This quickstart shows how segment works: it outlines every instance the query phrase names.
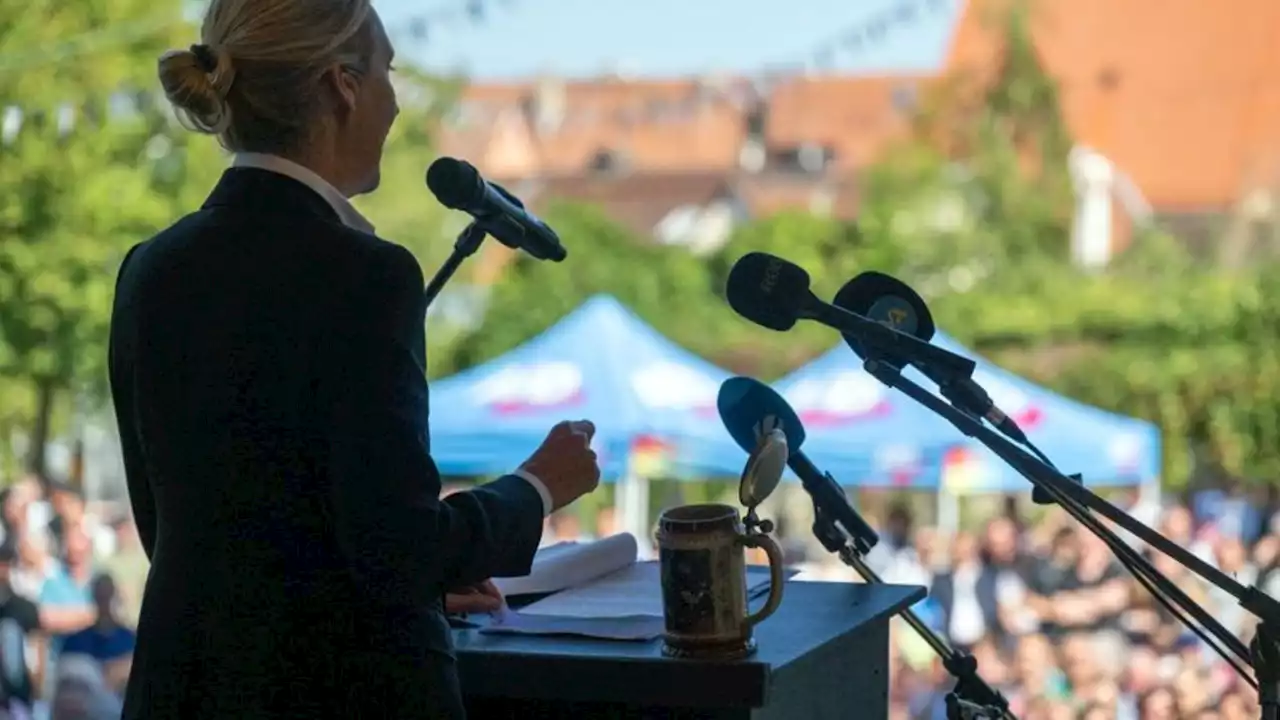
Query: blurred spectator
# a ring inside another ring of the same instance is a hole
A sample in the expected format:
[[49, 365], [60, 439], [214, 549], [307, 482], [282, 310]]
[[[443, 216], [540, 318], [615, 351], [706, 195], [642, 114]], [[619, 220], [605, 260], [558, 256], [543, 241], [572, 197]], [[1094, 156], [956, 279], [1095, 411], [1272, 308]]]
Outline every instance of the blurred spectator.
[[596, 522], [595, 537], [599, 538], [603, 538], [611, 536], [620, 532], [615, 510], [612, 506], [601, 509], [598, 513]]
[[954, 537], [952, 543], [952, 561], [950, 569], [935, 577], [930, 593], [942, 611], [944, 628], [953, 645], [964, 650], [971, 650], [986, 634], [999, 632], [997, 597], [997, 570], [981, 561], [977, 540], [969, 534], [961, 532]]
[[92, 553], [90, 539], [79, 525], [68, 525], [65, 530], [63, 558], [41, 587], [38, 602], [40, 609], [40, 625], [47, 635], [43, 667], [46, 672], [56, 666], [62, 646], [67, 636], [89, 627], [96, 619], [91, 587], [92, 575]]
[[[1258, 570], [1251, 561], [1247, 550], [1242, 541], [1235, 535], [1224, 535], [1213, 549], [1217, 567], [1222, 571], [1246, 586], [1254, 584], [1258, 579]], [[1246, 630], [1251, 616], [1230, 593], [1215, 586], [1208, 588], [1209, 611], [1229, 630], [1238, 637]]]
[[1047, 555], [1038, 566], [1034, 568], [1028, 579], [1026, 604], [1039, 620], [1039, 631], [1051, 637], [1061, 636], [1063, 629], [1052, 619], [1054, 612], [1054, 604], [1056, 597], [1074, 588], [1076, 567], [1080, 560], [1079, 544], [1075, 528], [1063, 527], [1055, 533]]
[[27, 639], [29, 634], [37, 630], [39, 626], [39, 611], [35, 604], [15, 593], [10, 583], [10, 575], [16, 556], [14, 546], [6, 542], [0, 545], [0, 705], [8, 709], [11, 714], [28, 711], [34, 698], [33, 688], [27, 653]]
[[47, 529], [51, 537], [52, 551], [55, 555], [62, 555], [69, 527], [82, 527], [85, 520], [85, 511], [84, 498], [77, 489], [68, 484], [60, 482], [50, 482], [49, 487], [50, 503], [53, 513], [47, 524]]
[[1140, 720], [1179, 720], [1178, 709], [1176, 694], [1167, 686], [1162, 685], [1148, 691], [1139, 699], [1138, 710]]
[[890, 509], [884, 531], [880, 535], [880, 541], [866, 557], [867, 563], [886, 583], [929, 586], [931, 582], [931, 574], [926, 570], [916, 549], [914, 521], [910, 509], [900, 505]]
[[116, 537], [115, 552], [100, 562], [103, 571], [109, 573], [116, 582], [116, 588], [119, 598], [119, 614], [121, 622], [131, 628], [136, 628], [150, 565], [143, 548], [134, 522], [131, 516], [126, 516], [115, 524]]
[[18, 594], [31, 600], [37, 600], [45, 582], [57, 571], [58, 563], [48, 553], [49, 538], [44, 532], [26, 532], [17, 537], [17, 561], [11, 573], [11, 585]]
[[107, 687], [99, 665], [90, 658], [80, 655], [69, 654], [59, 662], [56, 682], [50, 705], [50, 720], [114, 720], [120, 718], [122, 713], [122, 704], [118, 696]]
[[136, 639], [135, 631], [121, 623], [116, 610], [118, 597], [114, 580], [109, 574], [100, 574], [93, 579], [92, 592], [96, 615], [94, 625], [67, 636], [60, 651], [65, 654], [78, 654], [90, 657], [100, 664], [108, 687], [116, 692], [123, 693], [127, 681]]
[[28, 511], [31, 503], [39, 497], [40, 485], [36, 479], [29, 477], [19, 481], [0, 493], [0, 542], [16, 546], [18, 538], [28, 531]]
[[568, 541], [578, 541], [587, 539], [578, 516], [574, 509], [568, 508], [551, 514], [545, 519], [543, 542], [547, 544]]
[[1195, 530], [1194, 517], [1191, 511], [1185, 507], [1179, 505], [1168, 508], [1164, 514], [1159, 530], [1164, 536], [1181, 546], [1188, 549], [1202, 559], [1206, 561], [1212, 562], [1212, 548], [1204, 537], [1197, 537]]

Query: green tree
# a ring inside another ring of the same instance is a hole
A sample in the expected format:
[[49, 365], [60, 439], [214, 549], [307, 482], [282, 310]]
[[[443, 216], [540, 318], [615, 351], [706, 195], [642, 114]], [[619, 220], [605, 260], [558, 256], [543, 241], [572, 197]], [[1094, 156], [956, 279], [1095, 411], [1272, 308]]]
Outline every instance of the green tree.
[[5, 122], [0, 144], [0, 369], [9, 380], [31, 388], [31, 466], [40, 470], [50, 420], [61, 392], [83, 386], [101, 387], [105, 340], [116, 268], [125, 250], [171, 220], [192, 174], [182, 146], [176, 159], [170, 123], [162, 108], [139, 89], [154, 87], [155, 59], [185, 33], [181, 4], [123, 0], [0, 0], [0, 110]]
[[433, 76], [411, 67], [400, 67], [396, 73], [397, 95], [401, 110], [384, 147], [380, 188], [375, 192], [357, 199], [356, 204], [375, 226], [379, 235], [404, 245], [415, 254], [427, 275], [445, 259], [452, 247], [450, 232], [455, 232], [460, 217], [449, 213], [432, 199], [424, 184], [425, 170], [435, 158], [434, 131], [444, 114], [454, 103], [459, 87], [456, 80]]
[[865, 233], [877, 244], [897, 246], [906, 260], [901, 270], [909, 280], [939, 289], [953, 285], [963, 288], [997, 274], [1006, 282], [1037, 284], [1042, 274], [1059, 274], [1066, 265], [1073, 198], [1067, 166], [1071, 137], [1063, 119], [1055, 81], [1048, 75], [1036, 51], [1032, 35], [1034, 4], [1024, 0], [994, 4], [999, 11], [988, 18], [998, 45], [994, 67], [989, 74], [966, 67], [928, 91], [909, 141], [895, 148], [868, 173], [861, 221]]
[[[436, 202], [425, 186], [425, 170], [436, 158], [436, 132], [456, 100], [461, 87], [460, 79], [432, 75], [410, 66], [397, 69], [396, 86], [401, 113], [393, 127], [383, 152], [381, 185], [376, 192], [356, 199], [356, 205], [375, 226], [379, 235], [407, 247], [417, 258], [428, 281], [452, 251], [456, 237], [469, 219], [461, 213], [448, 211]], [[453, 345], [459, 330], [447, 322], [436, 322], [433, 314], [428, 345], [428, 368], [434, 375], [452, 368]], [[464, 288], [468, 273], [475, 268], [478, 258], [464, 265], [445, 289], [445, 297]]]
[[564, 263], [543, 262], [518, 253], [504, 272], [502, 280], [491, 288], [483, 326], [460, 339], [449, 361], [434, 369], [444, 374], [493, 358], [538, 334], [597, 293], [609, 293], [678, 343], [697, 351], [705, 346], [709, 319], [724, 316], [718, 303], [708, 303], [708, 277], [703, 263], [683, 249], [660, 246], [637, 238], [595, 208], [577, 204], [557, 204], [548, 210], [543, 218], [556, 229], [570, 255]]

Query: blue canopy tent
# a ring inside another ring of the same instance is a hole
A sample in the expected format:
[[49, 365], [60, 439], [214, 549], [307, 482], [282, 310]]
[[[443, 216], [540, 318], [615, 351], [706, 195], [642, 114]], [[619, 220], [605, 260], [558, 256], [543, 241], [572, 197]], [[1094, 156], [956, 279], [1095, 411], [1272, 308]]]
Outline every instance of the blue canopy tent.
[[931, 487], [935, 485], [948, 450], [958, 442], [956, 430], [948, 423], [905, 396], [885, 386], [865, 371], [859, 358], [843, 343], [773, 384], [796, 411], [805, 426], [807, 435], [804, 451], [819, 467], [831, 473], [842, 485], [865, 487]]
[[[861, 361], [844, 343], [773, 384], [799, 414], [807, 429], [806, 454], [845, 486], [945, 489], [954, 493], [1013, 492], [1030, 489], [1030, 484], [977, 442], [961, 434], [955, 427], [901, 393], [886, 387], [862, 369]], [[1150, 423], [1109, 413], [1059, 396], [977, 357], [941, 332], [933, 343], [977, 361], [975, 379], [990, 392], [995, 402], [1018, 422], [1034, 443], [1067, 472], [1081, 472], [1090, 484], [1128, 486], [1157, 480], [1160, 461], [1159, 431]], [[726, 470], [741, 462], [741, 450], [717, 448], [716, 455]], [[933, 392], [937, 386], [912, 367], [904, 375]]]
[[625, 528], [646, 533], [647, 487], [642, 476], [683, 468], [682, 450], [729, 438], [717, 419], [715, 403], [719, 385], [729, 374], [675, 345], [610, 296], [597, 295], [541, 334], [499, 358], [432, 384], [432, 455], [445, 475], [492, 475], [512, 470], [528, 457], [555, 423], [565, 419], [591, 419], [598, 429], [592, 446], [599, 456], [604, 481], [635, 480], [619, 491]]
[[[965, 494], [1030, 491], [1031, 484], [986, 448], [904, 394], [886, 387], [862, 369], [861, 361], [844, 343], [774, 384], [799, 415], [807, 430], [805, 453], [846, 487], [903, 487], [938, 491], [939, 527], [952, 531], [958, 522], [957, 496]], [[993, 399], [1064, 472], [1082, 474], [1087, 484], [1113, 487], [1140, 485], [1158, 492], [1160, 441], [1158, 428], [1144, 421], [1120, 416], [1064, 398], [979, 358], [940, 332], [933, 339], [934, 344], [976, 360], [975, 380], [988, 390]], [[929, 391], [936, 391], [936, 385], [912, 367], [903, 374]]]
[[[935, 488], [949, 450], [963, 440], [954, 427], [902, 394], [884, 386], [862, 368], [861, 360], [843, 343], [772, 385], [798, 413], [807, 433], [803, 451], [818, 467], [831, 473], [843, 486]], [[704, 445], [702, 454], [687, 453], [700, 459], [698, 469], [705, 475], [737, 474], [746, 455], [725, 434]]]

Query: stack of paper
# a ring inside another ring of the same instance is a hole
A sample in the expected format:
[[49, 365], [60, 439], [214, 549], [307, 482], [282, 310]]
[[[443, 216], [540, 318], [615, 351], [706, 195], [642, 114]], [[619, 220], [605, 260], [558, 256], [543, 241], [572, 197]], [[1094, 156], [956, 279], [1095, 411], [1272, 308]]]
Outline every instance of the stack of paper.
[[[507, 595], [554, 592], [554, 594], [516, 611], [505, 610], [482, 632], [515, 634], [570, 635], [622, 640], [647, 640], [659, 637], [664, 630], [660, 569], [658, 562], [637, 562], [637, 547], [634, 537], [622, 533], [590, 544], [564, 543], [539, 550], [531, 574], [522, 578], [495, 579], [495, 584]], [[749, 596], [769, 586], [768, 568], [751, 568], [747, 580]]]
[[505, 596], [551, 593], [573, 587], [578, 587], [616, 571], [635, 564], [637, 560], [638, 546], [635, 537], [628, 533], [622, 533], [592, 542], [562, 542], [539, 549], [536, 555], [529, 575], [513, 578], [495, 578], [493, 582]]

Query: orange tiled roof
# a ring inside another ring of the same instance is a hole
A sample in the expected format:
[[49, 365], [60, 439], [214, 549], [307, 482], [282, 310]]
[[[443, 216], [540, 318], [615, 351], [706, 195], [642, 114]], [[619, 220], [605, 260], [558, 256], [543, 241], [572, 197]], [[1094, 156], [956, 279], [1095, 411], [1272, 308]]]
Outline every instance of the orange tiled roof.
[[648, 234], [670, 212], [681, 206], [691, 204], [703, 206], [731, 192], [729, 178], [720, 173], [655, 173], [607, 175], [575, 174], [539, 180], [531, 203], [536, 210], [548, 201], [569, 200], [589, 202], [604, 208], [610, 217], [637, 233]]
[[901, 77], [830, 77], [796, 78], [780, 84], [770, 96], [766, 141], [770, 146], [785, 147], [811, 143], [827, 146], [834, 150], [836, 163], [842, 169], [859, 169], [871, 164], [890, 141], [900, 138], [908, 130], [915, 97], [923, 78], [905, 76]]
[[[446, 152], [473, 158], [488, 172], [505, 177], [580, 173], [597, 153], [605, 149], [622, 155], [635, 172], [728, 172], [736, 169], [747, 134], [747, 100], [752, 94], [750, 81], [736, 78], [710, 85], [689, 79], [654, 81], [568, 81], [561, 84], [564, 122], [555, 127], [537, 129], [531, 104], [538, 95], [538, 84], [476, 84], [464, 89], [460, 103], [465, 117], [440, 129], [441, 147]], [[903, 133], [918, 77], [883, 78], [801, 77], [782, 80], [769, 94], [765, 141], [773, 148], [788, 148], [810, 143], [831, 148], [841, 169], [864, 167], [887, 141]]]
[[[625, 158], [631, 170], [673, 172], [731, 168], [736, 162], [745, 131], [740, 110], [721, 91], [712, 91], [696, 80], [638, 81], [605, 80], [601, 81], [566, 81], [549, 85], [543, 90], [561, 103], [563, 121], [550, 128], [536, 128], [536, 113], [531, 110], [540, 90], [536, 83], [509, 85], [472, 85], [465, 89], [459, 102], [465, 117], [440, 129], [441, 147], [446, 152], [472, 157], [488, 172], [503, 176], [558, 175], [583, 171], [598, 152], [611, 151]], [[521, 147], [528, 149], [525, 157], [511, 158], [522, 154]]]
[[[1155, 207], [1193, 210], [1226, 208], [1252, 188], [1280, 180], [1280, 3], [1275, 0], [1233, 0], [1230, 4], [1191, 0], [1041, 0], [1033, 5], [1032, 25], [1035, 42], [1048, 71], [1060, 82], [1064, 114], [1076, 140], [1104, 153], [1133, 179]], [[999, 44], [992, 19], [995, 2], [970, 0], [956, 33], [947, 64], [950, 72], [980, 72], [992, 66]]]
[[860, 199], [858, 186], [850, 176], [838, 175], [827, 178], [817, 178], [779, 174], [741, 175], [735, 183], [735, 190], [753, 217], [768, 217], [787, 210], [801, 210], [851, 220], [856, 218]]

